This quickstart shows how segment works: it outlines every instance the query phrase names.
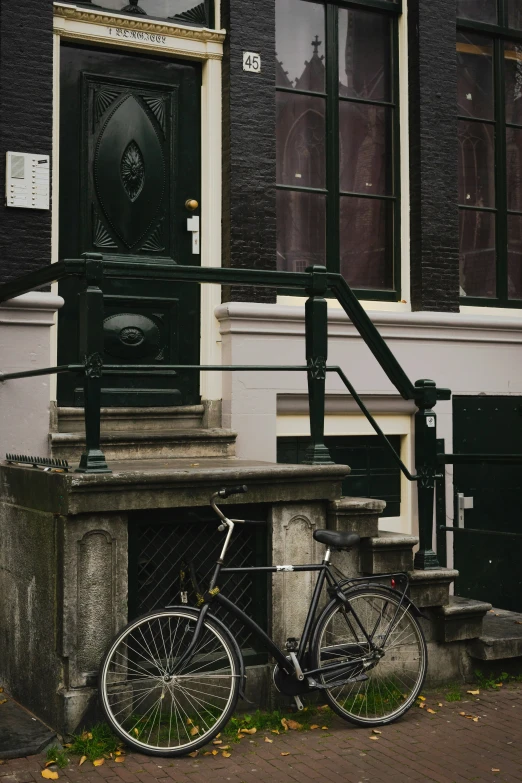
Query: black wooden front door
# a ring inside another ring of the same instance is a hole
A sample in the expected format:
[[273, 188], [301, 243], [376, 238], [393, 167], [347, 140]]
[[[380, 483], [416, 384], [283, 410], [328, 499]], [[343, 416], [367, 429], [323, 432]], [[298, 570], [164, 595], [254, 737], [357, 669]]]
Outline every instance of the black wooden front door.
[[[455, 588], [456, 595], [487, 601], [500, 608], [522, 612], [522, 539], [476, 533], [454, 533], [454, 563], [460, 573]], [[473, 498], [473, 508], [464, 511], [464, 528], [491, 531], [522, 533], [522, 466], [492, 465], [486, 463], [482, 465], [454, 465], [455, 521], [457, 526], [457, 493]], [[522, 397], [456, 396], [453, 401], [454, 454], [522, 454]]]
[[[201, 70], [199, 65], [146, 56], [64, 45], [61, 50], [60, 224], [59, 258], [77, 258], [86, 252], [97, 252], [112, 258], [176, 264], [200, 264], [200, 256], [192, 253], [192, 235], [187, 230], [187, 219], [193, 215], [185, 207], [186, 200], [200, 201], [200, 101]], [[199, 364], [199, 286], [149, 281], [115, 280], [104, 283], [105, 323], [105, 362], [109, 364]], [[163, 406], [199, 403], [199, 377], [191, 371], [173, 376], [106, 376], [101, 404], [108, 406]], [[78, 360], [78, 280], [63, 280], [60, 290], [66, 303], [59, 315], [59, 364]], [[82, 378], [65, 375], [59, 377], [58, 404], [77, 407], [83, 404]]]

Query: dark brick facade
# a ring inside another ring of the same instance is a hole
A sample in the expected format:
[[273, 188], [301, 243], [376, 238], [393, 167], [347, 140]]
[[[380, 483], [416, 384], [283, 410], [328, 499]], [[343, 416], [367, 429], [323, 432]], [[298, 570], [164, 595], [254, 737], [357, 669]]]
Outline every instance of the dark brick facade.
[[456, 103], [457, 87], [455, 41], [456, 1], [450, 0], [408, 0], [409, 57], [409, 98], [411, 237], [411, 292], [413, 309], [454, 312], [459, 310], [458, 200], [457, 187], [457, 120]]
[[32, 152], [51, 155], [52, 151], [52, 96], [53, 86], [52, 73], [53, 39], [52, 31], [53, 5], [51, 0], [1, 0], [0, 5], [0, 188], [2, 192], [0, 203], [0, 280], [5, 281], [51, 262], [51, 211], [5, 208], [5, 160], [7, 151]]
[[[275, 0], [222, 0], [222, 25], [228, 32], [225, 46], [223, 72], [223, 265], [243, 268], [276, 269], [276, 201], [275, 192], [276, 170], [275, 97]], [[275, 291], [242, 287], [224, 288], [224, 300], [275, 302]], [[252, 51], [261, 54], [262, 72], [258, 74], [243, 71], [243, 51]]]

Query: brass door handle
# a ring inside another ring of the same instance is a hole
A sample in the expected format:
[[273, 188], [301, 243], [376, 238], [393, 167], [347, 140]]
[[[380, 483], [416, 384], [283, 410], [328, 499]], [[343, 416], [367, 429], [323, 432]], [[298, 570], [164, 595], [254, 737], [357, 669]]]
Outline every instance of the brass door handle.
[[198, 201], [194, 199], [190, 199], [186, 200], [185, 205], [186, 209], [190, 211], [194, 211], [198, 209], [199, 205]]

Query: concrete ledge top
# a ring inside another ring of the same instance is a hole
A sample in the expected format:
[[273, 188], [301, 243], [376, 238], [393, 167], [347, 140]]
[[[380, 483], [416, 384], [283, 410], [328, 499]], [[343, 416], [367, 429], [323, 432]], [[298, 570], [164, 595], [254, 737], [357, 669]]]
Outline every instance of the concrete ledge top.
[[332, 501], [329, 505], [329, 511], [332, 512], [342, 513], [344, 511], [352, 513], [357, 512], [361, 514], [380, 514], [386, 508], [386, 502], [381, 500], [369, 498], [343, 497], [338, 500]]
[[459, 577], [459, 571], [446, 568], [439, 568], [441, 569], [421, 570], [414, 570], [407, 573], [411, 582], [451, 582]]
[[313, 501], [331, 501], [340, 495], [342, 479], [350, 472], [347, 466], [332, 464], [318, 466], [279, 464], [242, 460], [235, 458], [201, 458], [197, 459], [159, 459], [116, 461], [110, 463], [113, 474], [94, 474], [46, 472], [27, 467], [2, 464], [0, 468], [0, 485], [3, 502], [63, 515], [96, 512], [162, 508], [206, 506], [212, 493], [225, 486], [244, 484], [250, 487], [247, 494], [233, 497], [224, 503], [265, 503]]
[[365, 539], [364, 545], [373, 548], [385, 547], [387, 548], [392, 547], [411, 548], [420, 542], [419, 541], [418, 537], [407, 534], [384, 531], [379, 531], [378, 536], [367, 539]]
[[473, 614], [484, 614], [490, 611], [493, 606], [489, 603], [472, 599], [455, 596], [450, 596], [449, 603], [441, 607], [437, 608], [437, 613], [449, 617]]
[[[129, 432], [121, 431], [111, 431], [103, 432], [101, 436], [102, 447], [106, 443], [127, 443], [131, 445], [136, 442], [173, 441], [181, 442], [206, 441], [234, 441], [237, 437], [237, 432], [228, 429], [209, 428], [205, 429], [173, 429], [168, 431], [142, 430], [133, 430]], [[52, 441], [58, 443], [83, 443], [85, 439], [85, 431], [79, 432], [59, 432], [50, 434]], [[154, 460], [159, 463], [163, 460]], [[191, 460], [192, 466], [195, 460]]]

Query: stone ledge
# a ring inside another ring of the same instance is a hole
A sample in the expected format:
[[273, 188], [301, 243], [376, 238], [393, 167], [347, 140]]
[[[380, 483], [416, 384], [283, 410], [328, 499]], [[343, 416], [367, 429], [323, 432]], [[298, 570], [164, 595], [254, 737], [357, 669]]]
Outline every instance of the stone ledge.
[[[155, 407], [135, 408], [101, 408], [101, 432], [132, 432], [178, 430], [195, 429], [201, 427], [205, 409], [205, 405], [183, 406], [159, 408]], [[55, 409], [57, 420], [54, 430], [63, 433], [84, 431], [84, 408], [59, 407]]]
[[360, 550], [360, 568], [362, 573], [373, 575], [389, 572], [400, 571], [411, 571], [413, 567], [413, 549], [418, 543], [417, 537], [399, 533], [379, 531], [377, 536], [361, 540]]
[[437, 641], [444, 642], [462, 641], [476, 638], [482, 636], [483, 618], [491, 608], [491, 604], [484, 602], [456, 596], [450, 596], [449, 603], [434, 609], [432, 618]]
[[330, 503], [328, 507], [328, 528], [334, 530], [351, 531], [355, 532], [363, 539], [378, 535], [378, 520], [386, 505], [384, 501], [368, 498], [343, 497]]
[[522, 657], [522, 614], [494, 608], [493, 612], [487, 612], [484, 617], [482, 632], [479, 638], [475, 639], [468, 644], [468, 651], [471, 657], [486, 661], [490, 661]]
[[449, 589], [450, 585], [459, 575], [458, 571], [450, 569], [441, 568], [432, 570], [415, 570], [408, 572], [410, 583], [410, 596], [412, 600], [419, 608], [443, 606], [449, 603]]

